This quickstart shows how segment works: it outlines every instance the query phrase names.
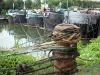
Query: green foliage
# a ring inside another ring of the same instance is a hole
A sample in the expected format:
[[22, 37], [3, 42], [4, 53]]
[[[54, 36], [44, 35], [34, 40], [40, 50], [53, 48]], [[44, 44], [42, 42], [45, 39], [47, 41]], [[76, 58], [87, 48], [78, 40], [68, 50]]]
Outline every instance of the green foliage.
[[88, 43], [85, 43], [86, 41], [86, 39], [84, 43], [84, 41], [84, 40], [79, 41], [78, 45], [77, 45], [79, 53], [80, 53], [80, 58], [83, 58], [81, 59], [77, 58], [78, 69], [79, 69], [77, 73], [74, 75], [100, 75], [100, 71], [99, 73], [100, 67], [100, 59], [99, 61], [100, 57], [100, 37], [99, 37], [95, 39], [93, 39], [88, 41]]
[[6, 10], [2, 9], [2, 10], [1, 14], [6, 18], [7, 17], [6, 14]]
[[14, 0], [6, 0], [4, 1], [5, 7], [4, 9], [13, 9], [13, 4]]
[[[88, 8], [92, 7], [96, 8], [94, 7], [100, 7], [100, 2], [96, 2], [95, 0], [95, 2], [88, 0], [68, 0], [68, 4], [69, 8], [71, 6], [76, 6], [87, 7], [85, 8], [89, 7]], [[56, 6], [60, 3], [58, 2], [62, 2], [62, 7], [66, 8], [67, 6], [67, 0], [48, 0], [48, 5], [49, 3], [52, 8], [52, 6]]]
[[15, 7], [15, 9], [23, 9], [23, 4], [24, 6], [23, 0], [16, 0], [14, 1]]
[[[88, 59], [86, 60], [82, 60], [78, 58], [77, 59], [78, 64], [81, 65], [89, 66], [97, 63], [100, 63], [100, 59], [99, 61], [100, 57], [100, 37], [99, 37], [96, 39], [90, 40], [90, 44], [89, 44], [85, 46], [81, 43], [83, 42], [81, 40], [78, 44], [78, 49], [80, 53], [80, 57], [86, 59]], [[90, 61], [86, 61], [88, 60], [92, 60]]]
[[21, 47], [19, 43], [20, 39], [20, 36], [18, 39], [14, 44], [14, 48], [20, 48]]
[[[76, 6], [87, 7], [85, 8], [89, 7], [88, 8], [92, 7], [96, 8], [94, 7], [100, 7], [100, 2], [96, 2], [95, 0], [95, 2], [88, 0], [68, 0], [68, 4], [69, 8], [71, 6]], [[23, 7], [23, 3], [24, 5], [23, 0], [0, 0], [0, 9], [6, 9], [6, 10], [14, 8], [13, 7], [13, 2], [15, 5], [15, 9], [22, 9]], [[52, 7], [58, 6], [59, 3], [62, 2], [62, 7], [65, 8], [67, 7], [67, 0], [47, 0], [43, 0], [42, 4], [43, 3], [45, 3], [45, 2], [46, 1], [46, 4], [47, 2], [51, 8]], [[31, 8], [36, 8], [34, 9], [39, 8], [40, 8], [41, 5], [41, 0], [34, 0], [34, 2], [33, 2], [30, 0], [26, 0], [25, 4], [26, 2], [26, 8], [30, 9]]]
[[32, 3], [32, 8], [36, 9], [37, 8], [41, 8], [41, 1], [39, 0], [34, 0], [33, 5]]
[[[17, 63], [29, 63], [30, 64], [34, 62], [35, 61], [37, 60], [30, 55], [26, 54], [27, 55], [21, 54], [23, 55], [15, 56], [0, 56], [0, 69], [6, 68], [10, 68], [15, 67]], [[13, 71], [6, 71], [4, 72], [0, 72], [0, 75], [11, 75], [10, 72], [15, 72]], [[11, 54], [15, 52], [13, 52], [1, 52], [0, 55]]]
[[0, 0], [0, 15], [3, 7], [4, 9], [4, 4], [3, 0]]
[[100, 43], [100, 36], [96, 39], [93, 39], [89, 41], [92, 43]]
[[31, 7], [32, 9], [32, 0], [26, 0], [26, 8], [30, 9]]
[[48, 5], [49, 3], [50, 7], [54, 6], [52, 7], [58, 6], [59, 2], [58, 0], [48, 0]]

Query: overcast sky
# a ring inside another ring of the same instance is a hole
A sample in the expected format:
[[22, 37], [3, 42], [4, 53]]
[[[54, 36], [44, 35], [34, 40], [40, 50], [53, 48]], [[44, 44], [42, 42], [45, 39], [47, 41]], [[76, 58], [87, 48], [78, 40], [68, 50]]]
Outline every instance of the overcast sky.
[[[94, 1], [100, 1], [100, 0], [91, 0]], [[44, 0], [40, 0], [42, 1]], [[34, 1], [35, 0], [33, 0], [33, 1]]]
[[100, 0], [90, 0], [93, 1], [100, 1]]

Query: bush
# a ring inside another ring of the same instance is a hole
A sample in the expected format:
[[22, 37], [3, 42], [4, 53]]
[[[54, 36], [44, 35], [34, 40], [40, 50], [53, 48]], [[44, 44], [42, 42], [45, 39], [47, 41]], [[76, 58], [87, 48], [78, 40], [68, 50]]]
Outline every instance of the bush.
[[[81, 65], [89, 66], [97, 63], [100, 63], [100, 59], [99, 61], [100, 57], [100, 37], [96, 38], [98, 39], [94, 39], [90, 40], [90, 43], [89, 44], [84, 46], [82, 41], [81, 40], [78, 44], [78, 49], [80, 54], [80, 58], [85, 58], [82, 60], [78, 58], [77, 59], [78, 64]], [[88, 60], [85, 60], [86, 59]]]
[[[30, 64], [36, 61], [36, 59], [32, 57], [32, 56], [27, 54], [23, 54], [18, 56], [1, 56], [4, 55], [11, 54], [15, 52], [1, 52], [0, 55], [0, 70], [4, 68], [10, 68], [15, 67], [17, 63], [29, 63]], [[15, 72], [13, 71], [3, 71], [5, 72], [0, 72], [0, 75], [11, 75], [10, 72]]]

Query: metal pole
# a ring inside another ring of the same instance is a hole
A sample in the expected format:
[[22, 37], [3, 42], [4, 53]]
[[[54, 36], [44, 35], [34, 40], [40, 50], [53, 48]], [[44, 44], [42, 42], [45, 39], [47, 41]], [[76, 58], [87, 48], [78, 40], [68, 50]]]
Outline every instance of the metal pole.
[[67, 0], [67, 9], [69, 5], [68, 4], [69, 3], [68, 0]]
[[14, 6], [15, 6], [13, 1], [13, 9], [14, 11]]
[[24, 4], [24, 9], [26, 9], [25, 2], [27, 0], [23, 0]]
[[70, 12], [68, 7], [67, 11], [68, 15], [67, 16], [67, 24], [69, 24], [69, 12]]
[[24, 3], [24, 9], [26, 9], [25, 4], [25, 0]]
[[69, 7], [68, 2], [69, 4], [68, 0], [67, 1], [67, 9], [68, 13], [67, 18], [67, 22], [69, 25], [69, 10], [68, 5]]
[[46, 0], [45, 0], [45, 4], [46, 4]]

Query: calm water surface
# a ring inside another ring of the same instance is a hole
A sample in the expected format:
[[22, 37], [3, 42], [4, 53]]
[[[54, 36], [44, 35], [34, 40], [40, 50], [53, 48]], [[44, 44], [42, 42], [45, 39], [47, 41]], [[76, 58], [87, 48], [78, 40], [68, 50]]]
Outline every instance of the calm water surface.
[[34, 44], [39, 42], [44, 41], [50, 40], [48, 36], [48, 35], [50, 32], [45, 30], [33, 27], [29, 26], [24, 26], [20, 24], [0, 24], [0, 47], [6, 48], [10, 48], [16, 46], [16, 44], [23, 46], [27, 46], [34, 45]]

